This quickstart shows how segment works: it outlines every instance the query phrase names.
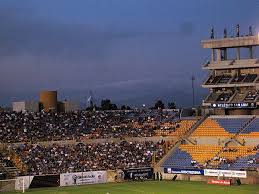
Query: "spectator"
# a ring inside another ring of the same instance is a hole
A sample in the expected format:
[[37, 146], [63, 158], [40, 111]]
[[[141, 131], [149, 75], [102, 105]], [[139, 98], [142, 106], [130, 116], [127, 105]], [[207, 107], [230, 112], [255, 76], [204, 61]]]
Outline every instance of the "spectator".
[[28, 165], [28, 173], [32, 175], [45, 174], [52, 174], [81, 171], [102, 170], [113, 169], [111, 170], [142, 167], [151, 167], [153, 154], [155, 153], [158, 160], [162, 158], [165, 153], [163, 147], [164, 141], [160, 141], [155, 143], [150, 141], [141, 142], [132, 142], [122, 141], [118, 143], [85, 144], [81, 143], [74, 145], [61, 145], [55, 144], [51, 146], [33, 145], [26, 145], [18, 147], [15, 151], [19, 154], [24, 164]]

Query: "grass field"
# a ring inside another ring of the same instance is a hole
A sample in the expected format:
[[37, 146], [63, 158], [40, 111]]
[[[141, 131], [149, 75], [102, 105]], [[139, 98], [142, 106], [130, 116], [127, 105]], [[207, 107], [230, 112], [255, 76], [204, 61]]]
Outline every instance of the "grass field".
[[[158, 182], [153, 181], [149, 182], [137, 182], [121, 183], [111, 184], [113, 183], [105, 184], [94, 185], [80, 186], [68, 187], [56, 188], [36, 189], [32, 189], [25, 192], [32, 194], [108, 194], [106, 193], [113, 194], [259, 194], [259, 185], [254, 185], [228, 186], [208, 185], [203, 182], [192, 182], [178, 181], [174, 182], [166, 181]], [[15, 194], [13, 193], [7, 193], [10, 194]]]

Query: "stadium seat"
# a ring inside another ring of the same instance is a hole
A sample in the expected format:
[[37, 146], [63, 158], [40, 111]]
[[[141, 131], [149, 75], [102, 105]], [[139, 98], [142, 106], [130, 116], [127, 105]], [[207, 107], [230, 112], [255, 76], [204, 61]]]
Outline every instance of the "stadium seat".
[[254, 120], [242, 131], [241, 132], [239, 136], [242, 137], [259, 137], [259, 118], [257, 118]]
[[230, 137], [234, 135], [240, 131], [251, 118], [207, 118], [194, 132], [192, 135], [193, 136], [205, 136], [224, 137]]
[[171, 136], [180, 137], [186, 133], [197, 121], [197, 119], [184, 119], [179, 122], [175, 122], [170, 124], [166, 124], [166, 122], [162, 127], [165, 129], [156, 130], [156, 134], [158, 135], [167, 136]]

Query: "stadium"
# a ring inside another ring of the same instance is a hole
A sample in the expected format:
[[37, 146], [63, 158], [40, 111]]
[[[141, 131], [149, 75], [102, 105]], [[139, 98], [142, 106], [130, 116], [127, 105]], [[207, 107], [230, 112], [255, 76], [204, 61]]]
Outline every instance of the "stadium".
[[[259, 80], [259, 59], [255, 58], [253, 52], [255, 47], [259, 45], [259, 36], [253, 34], [249, 29], [249, 35], [241, 35], [237, 25], [235, 37], [227, 37], [226, 31], [223, 38], [215, 38], [213, 28], [211, 34], [211, 39], [202, 41], [203, 48], [211, 49], [211, 60], [204, 65], [202, 69], [209, 70], [209, 75], [202, 86], [209, 89], [209, 95], [203, 100], [201, 111], [195, 111], [191, 115], [180, 109], [159, 109], [109, 110], [75, 110], [71, 104], [64, 106], [66, 111], [61, 111], [56, 91], [43, 91], [40, 95], [40, 103], [29, 104], [13, 103], [13, 111], [1, 109], [0, 113], [1, 147], [0, 163], [1, 171], [0, 191], [8, 194], [26, 192], [34, 194], [53, 193], [125, 194], [144, 193], [148, 194], [171, 193], [238, 193], [259, 193], [259, 118], [258, 114], [259, 96], [258, 90]], [[249, 49], [249, 59], [243, 59], [239, 53], [243, 49]], [[228, 56], [229, 49], [237, 53], [234, 59]]]

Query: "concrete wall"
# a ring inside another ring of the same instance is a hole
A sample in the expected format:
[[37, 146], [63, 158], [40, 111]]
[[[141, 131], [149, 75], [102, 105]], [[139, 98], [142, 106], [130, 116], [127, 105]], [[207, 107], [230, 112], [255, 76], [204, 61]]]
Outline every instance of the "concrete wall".
[[[27, 142], [27, 144], [32, 145], [30, 144], [35, 144], [47, 146], [52, 146], [53, 144], [66, 145], [72, 145], [80, 143], [90, 144], [105, 143], [110, 142], [108, 143], [114, 142], [118, 142], [125, 141], [119, 138], [100, 139], [90, 139], [86, 138], [84, 139], [79, 140], [81, 141], [73, 140], [69, 140], [51, 141], [47, 141], [37, 142], [30, 143], [32, 142]], [[140, 139], [142, 138], [126, 138], [127, 141], [139, 142], [148, 141], [154, 141], [154, 142], [164, 139], [162, 140], [169, 141], [174, 141], [174, 139], [173, 138], [157, 137], [147, 137], [147, 138]], [[0, 149], [5, 147], [6, 146], [11, 145], [16, 147], [24, 143], [22, 142], [17, 142], [19, 143], [5, 144], [0, 143]]]
[[197, 144], [200, 145], [219, 145], [220, 142], [225, 139], [224, 137], [220, 139], [221, 138], [215, 137], [191, 137], [190, 140], [194, 142], [198, 141], [197, 142]]
[[248, 145], [246, 146], [250, 145], [254, 145], [255, 146], [259, 144], [259, 138], [243, 138], [245, 141], [245, 145]]
[[[219, 145], [223, 146], [226, 142], [226, 140], [230, 140], [229, 138], [223, 137], [190, 137], [192, 138], [188, 138], [193, 142], [197, 142], [198, 145]], [[253, 138], [241, 137], [236, 138], [241, 142], [245, 141], [245, 145], [248, 146], [255, 146], [259, 144], [259, 138]], [[235, 143], [236, 146], [240, 146], [239, 144]]]
[[232, 109], [234, 110], [230, 109], [226, 111], [227, 113], [227, 115], [251, 115], [251, 113], [252, 113], [250, 109]]
[[252, 114], [255, 115], [259, 115], [259, 109], [254, 109], [256, 110], [252, 110]]
[[[191, 175], [181, 174], [177, 174], [177, 176], [176, 180], [193, 181], [201, 181], [206, 182], [210, 179], [218, 179], [218, 177], [208, 177], [201, 175]], [[254, 172], [250, 171], [252, 172], [247, 172], [247, 178], [242, 178], [240, 179], [242, 184], [259, 184], [259, 174], [258, 172]], [[166, 180], [172, 180], [175, 174], [170, 174], [162, 173], [163, 179]], [[234, 177], [232, 180], [233, 185], [234, 184], [235, 184], [236, 179]]]
[[225, 109], [214, 109], [214, 114], [217, 115], [225, 115]]

